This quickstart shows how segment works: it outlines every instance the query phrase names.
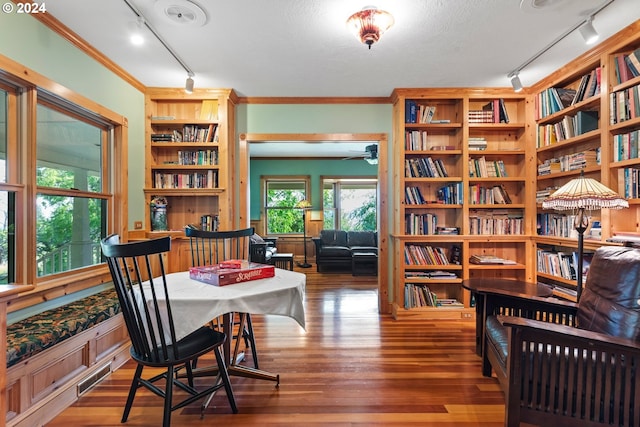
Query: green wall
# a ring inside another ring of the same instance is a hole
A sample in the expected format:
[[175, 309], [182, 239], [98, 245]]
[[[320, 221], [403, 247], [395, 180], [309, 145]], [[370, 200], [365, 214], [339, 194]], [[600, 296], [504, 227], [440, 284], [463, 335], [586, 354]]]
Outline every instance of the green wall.
[[[389, 153], [392, 154], [392, 104], [240, 104], [237, 109], [236, 131], [238, 135], [242, 133], [278, 134], [283, 133], [383, 133], [387, 135]], [[312, 179], [312, 201], [315, 208], [320, 208], [320, 175], [377, 175], [377, 169], [362, 160], [335, 161], [289, 160], [274, 161], [270, 160], [258, 160], [250, 162], [250, 220], [260, 219], [260, 175], [310, 175]], [[387, 182], [392, 183], [391, 176]], [[386, 194], [391, 194], [389, 188]]]
[[310, 176], [311, 182], [311, 193], [312, 209], [320, 211], [322, 198], [321, 191], [321, 176], [377, 176], [377, 165], [371, 165], [361, 159], [355, 160], [254, 160], [250, 162], [250, 220], [259, 220], [262, 202], [260, 192], [260, 176], [287, 175]]
[[114, 74], [95, 60], [85, 54], [31, 16], [26, 14], [12, 14], [0, 13], [0, 54], [97, 103], [128, 119], [129, 165], [128, 181], [129, 185], [129, 228], [133, 230], [133, 221], [144, 220], [145, 214], [143, 189], [144, 183], [144, 94]]

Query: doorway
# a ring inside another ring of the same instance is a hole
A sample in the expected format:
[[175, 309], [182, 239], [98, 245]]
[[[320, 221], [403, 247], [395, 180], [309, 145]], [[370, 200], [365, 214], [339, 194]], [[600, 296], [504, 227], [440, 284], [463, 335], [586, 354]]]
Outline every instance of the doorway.
[[[391, 306], [389, 300], [389, 286], [390, 280], [389, 261], [389, 217], [387, 200], [389, 192], [389, 162], [387, 153], [388, 147], [387, 133], [376, 133], [364, 134], [354, 133], [324, 134], [320, 133], [308, 134], [256, 134], [248, 133], [240, 135], [238, 151], [240, 180], [239, 185], [239, 194], [249, 195], [249, 165], [250, 159], [249, 146], [250, 142], [298, 142], [302, 141], [314, 143], [327, 141], [336, 142], [358, 142], [362, 141], [378, 145], [378, 193], [376, 210], [378, 214], [379, 264], [378, 271], [378, 304], [380, 313], [391, 313]], [[250, 209], [248, 196], [240, 198], [238, 207], [241, 214], [241, 223], [245, 226], [249, 226], [250, 222], [249, 207]]]

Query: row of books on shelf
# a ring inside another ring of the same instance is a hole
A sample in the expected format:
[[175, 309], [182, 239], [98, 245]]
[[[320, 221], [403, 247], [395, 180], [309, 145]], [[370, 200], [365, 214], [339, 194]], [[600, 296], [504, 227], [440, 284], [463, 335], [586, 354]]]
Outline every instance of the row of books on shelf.
[[445, 165], [441, 159], [429, 157], [420, 157], [416, 158], [405, 158], [405, 177], [448, 177], [448, 173], [446, 169]]
[[482, 110], [468, 110], [468, 123], [509, 123], [509, 118], [503, 97], [498, 99], [494, 99], [482, 106]]
[[463, 304], [456, 299], [444, 298], [438, 298], [436, 294], [429, 289], [429, 287], [423, 284], [415, 284], [407, 283], [405, 286], [405, 309], [408, 309], [420, 307], [437, 307], [460, 308], [464, 308]]
[[577, 89], [569, 88], [554, 87], [548, 88], [539, 93], [535, 100], [536, 119], [538, 120], [556, 113], [591, 97], [597, 95], [601, 92], [601, 68], [597, 67], [590, 72], [582, 76]]
[[211, 124], [207, 126], [188, 125], [183, 126], [182, 130], [176, 130], [166, 133], [156, 133], [151, 135], [152, 142], [218, 142], [218, 128], [217, 124]]
[[459, 265], [461, 261], [461, 247], [456, 245], [452, 246], [450, 250], [444, 247], [435, 247], [427, 245], [422, 245], [406, 244], [404, 248], [405, 265], [444, 265], [455, 264]]
[[575, 221], [576, 215], [571, 214], [549, 213], [538, 213], [536, 219], [537, 221], [536, 226], [538, 235], [566, 238], [573, 238], [577, 237], [577, 233], [575, 230]]
[[218, 171], [213, 170], [209, 170], [205, 172], [189, 173], [176, 173], [154, 172], [153, 180], [154, 188], [161, 189], [211, 189], [218, 188]]
[[443, 185], [436, 191], [435, 200], [429, 200], [424, 197], [420, 188], [416, 186], [405, 186], [405, 203], [409, 205], [418, 205], [430, 203], [447, 204], [463, 204], [463, 196], [462, 183], [460, 182]]
[[545, 160], [543, 163], [538, 165], [538, 176], [542, 176], [562, 172], [582, 169], [588, 167], [600, 165], [600, 148], [596, 149], [583, 151]]
[[410, 213], [405, 216], [405, 232], [409, 235], [460, 235], [460, 229], [456, 227], [438, 226], [438, 218], [436, 214], [428, 213], [422, 214]]
[[610, 94], [610, 122], [612, 125], [640, 117], [640, 98], [639, 89], [640, 85], [635, 85], [623, 90], [614, 92]]
[[579, 111], [574, 115], [566, 115], [559, 121], [553, 124], [539, 125], [537, 129], [538, 136], [537, 143], [537, 148], [548, 146], [583, 134], [595, 130], [599, 128], [598, 120], [599, 116], [598, 111], [593, 110], [591, 111]]
[[640, 48], [628, 54], [619, 53], [621, 54], [614, 55], [614, 62], [615, 76], [616, 80], [615, 84], [621, 84], [633, 78], [640, 76]]
[[488, 145], [485, 137], [469, 137], [468, 140], [468, 146], [470, 151], [483, 151], [487, 149], [487, 145]]
[[640, 129], [625, 133], [617, 134], [613, 136], [613, 161], [620, 161], [638, 158], [639, 157]]
[[440, 141], [434, 142], [429, 140], [428, 132], [425, 130], [411, 130], [405, 132], [405, 151], [425, 151], [429, 150], [434, 151], [441, 151], [456, 150], [456, 145], [444, 144]]
[[197, 229], [205, 231], [218, 231], [220, 223], [219, 215], [215, 214], [207, 214], [201, 216], [199, 225], [190, 224], [190, 225], [186, 226], [193, 229]]
[[409, 124], [424, 123], [422, 124], [431, 123], [435, 124], [438, 123], [450, 123], [450, 119], [435, 119], [436, 106], [432, 106], [421, 104], [414, 100], [405, 100], [405, 123]]
[[473, 184], [469, 186], [469, 202], [472, 204], [511, 204], [512, 200], [509, 195], [507, 189], [502, 185], [495, 185], [491, 187], [487, 187], [477, 184]]
[[622, 168], [618, 170], [618, 193], [622, 196], [627, 199], [633, 199], [640, 198], [640, 169], [636, 168]]
[[479, 177], [483, 178], [492, 177], [506, 177], [508, 176], [505, 165], [503, 160], [487, 160], [484, 156], [477, 158], [470, 158], [468, 162], [469, 164], [469, 177]]
[[536, 204], [540, 204], [546, 199], [554, 192], [556, 191], [558, 187], [554, 186], [553, 186], [545, 188], [536, 191]]
[[492, 210], [470, 211], [469, 215], [470, 235], [520, 235], [524, 233], [524, 222], [522, 210], [507, 210], [501, 209], [494, 211]]
[[[537, 249], [537, 271], [546, 274], [563, 278], [569, 280], [577, 280], [578, 252], [565, 252], [541, 249]], [[583, 253], [583, 267], [582, 269], [583, 283], [586, 278], [593, 255], [593, 253]]]
[[[218, 150], [209, 150], [187, 151], [183, 151], [181, 150], [177, 152], [178, 161], [177, 162], [178, 165], [218, 165], [219, 161]], [[164, 164], [174, 164], [165, 162]]]

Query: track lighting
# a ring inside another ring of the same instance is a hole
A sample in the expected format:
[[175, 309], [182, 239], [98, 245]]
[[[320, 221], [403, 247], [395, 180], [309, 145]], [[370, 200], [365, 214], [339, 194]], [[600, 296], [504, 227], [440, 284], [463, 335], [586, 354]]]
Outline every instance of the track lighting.
[[144, 28], [145, 22], [143, 16], [138, 16], [136, 22], [131, 24], [131, 29], [130, 42], [134, 45], [139, 46], [144, 44], [145, 40], [143, 30], [144, 32]]
[[520, 92], [523, 90], [523, 86], [519, 78], [519, 73], [520, 72], [516, 71], [509, 74], [508, 77], [510, 80], [512, 85], [515, 92]]
[[591, 16], [579, 27], [579, 31], [585, 41], [586, 44], [590, 45], [594, 43], [599, 39], [599, 35], [593, 26], [592, 21], [593, 18]]
[[193, 92], [194, 85], [194, 81], [193, 78], [194, 74], [192, 73], [188, 73], [188, 76], [186, 80], [185, 89], [185, 93], [190, 94]]

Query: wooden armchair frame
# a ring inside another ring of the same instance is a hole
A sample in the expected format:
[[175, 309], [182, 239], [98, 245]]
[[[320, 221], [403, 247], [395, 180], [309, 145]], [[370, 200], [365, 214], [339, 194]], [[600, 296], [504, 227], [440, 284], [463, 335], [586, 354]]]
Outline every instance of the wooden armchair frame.
[[522, 318], [498, 316], [498, 320], [508, 328], [509, 344], [507, 367], [508, 387], [505, 391], [506, 409], [505, 423], [509, 426], [517, 426], [522, 422], [540, 425], [559, 425], [571, 427], [598, 426], [606, 425], [631, 427], [640, 425], [640, 346], [636, 342], [569, 326]]

